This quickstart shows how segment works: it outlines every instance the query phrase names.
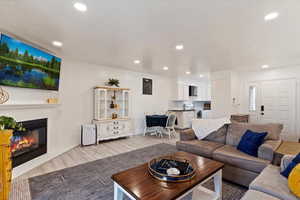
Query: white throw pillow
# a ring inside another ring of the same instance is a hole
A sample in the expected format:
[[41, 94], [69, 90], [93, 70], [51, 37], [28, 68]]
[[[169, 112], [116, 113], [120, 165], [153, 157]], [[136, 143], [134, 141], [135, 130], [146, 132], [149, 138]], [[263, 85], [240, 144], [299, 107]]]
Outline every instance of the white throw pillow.
[[286, 168], [292, 161], [296, 156], [294, 155], [284, 155], [281, 161], [281, 166], [280, 164], [281, 172], [285, 170]]

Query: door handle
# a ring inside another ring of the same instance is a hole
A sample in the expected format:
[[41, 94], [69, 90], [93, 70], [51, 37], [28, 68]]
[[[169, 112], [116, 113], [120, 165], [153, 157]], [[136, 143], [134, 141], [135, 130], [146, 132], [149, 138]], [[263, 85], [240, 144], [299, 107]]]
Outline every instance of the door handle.
[[261, 112], [261, 113], [259, 114], [264, 115], [264, 111], [265, 109], [264, 105], [261, 105], [261, 110], [260, 108]]

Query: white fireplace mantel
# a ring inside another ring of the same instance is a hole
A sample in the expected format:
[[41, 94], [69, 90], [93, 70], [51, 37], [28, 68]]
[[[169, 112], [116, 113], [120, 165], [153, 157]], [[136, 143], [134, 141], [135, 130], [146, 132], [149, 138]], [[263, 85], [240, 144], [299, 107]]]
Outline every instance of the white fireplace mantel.
[[42, 103], [40, 104], [0, 104], [0, 110], [10, 110], [27, 109], [37, 109], [50, 108], [54, 108], [60, 106], [60, 104], [50, 104]]

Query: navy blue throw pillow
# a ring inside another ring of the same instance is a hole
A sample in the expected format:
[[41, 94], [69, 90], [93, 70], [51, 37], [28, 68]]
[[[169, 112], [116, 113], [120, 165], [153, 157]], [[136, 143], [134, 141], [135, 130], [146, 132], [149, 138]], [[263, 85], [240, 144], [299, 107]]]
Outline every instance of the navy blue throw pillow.
[[295, 167], [300, 163], [300, 153], [299, 153], [286, 168], [285, 170], [281, 172], [281, 176], [282, 175], [287, 178], [289, 177], [289, 175], [294, 168]]
[[242, 137], [237, 147], [237, 149], [249, 155], [257, 157], [258, 155], [258, 148], [263, 144], [264, 140], [268, 133], [267, 132], [259, 133], [254, 132], [248, 129]]
[[300, 163], [300, 152], [293, 160], [293, 162], [298, 163]]
[[295, 167], [296, 167], [297, 164], [296, 163], [292, 161], [286, 168], [285, 170], [281, 172], [281, 176], [282, 175], [287, 178], [289, 177], [289, 175], [293, 169]]

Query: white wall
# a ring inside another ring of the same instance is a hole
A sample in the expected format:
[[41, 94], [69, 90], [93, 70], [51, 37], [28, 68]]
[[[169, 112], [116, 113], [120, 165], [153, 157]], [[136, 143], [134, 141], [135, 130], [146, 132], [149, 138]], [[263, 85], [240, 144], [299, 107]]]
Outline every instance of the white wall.
[[[223, 71], [213, 72], [211, 75], [211, 101], [212, 117], [215, 118], [228, 117], [232, 114], [238, 112], [236, 105], [238, 104], [239, 100], [239, 86], [238, 88], [239, 83], [239, 79], [236, 73], [236, 72], [227, 70], [229, 71]], [[235, 99], [235, 102], [233, 102], [233, 99]]]
[[240, 79], [240, 101], [239, 112], [242, 113], [248, 113], [248, 90], [247, 86], [249, 82], [257, 81], [270, 80], [291, 79], [296, 79], [297, 84], [296, 87], [296, 116], [297, 133], [300, 139], [300, 123], [297, 123], [298, 122], [300, 121], [300, 66], [292, 66], [294, 67], [279, 68], [275, 69], [271, 69], [253, 72], [239, 72], [238, 75]]
[[[171, 81], [169, 78], [147, 74], [123, 70], [114, 69], [103, 66], [99, 66], [78, 62], [74, 62], [64, 59], [62, 64], [60, 88], [59, 93], [39, 90], [5, 87], [10, 95], [10, 101], [7, 103], [44, 103], [47, 98], [59, 96], [61, 105], [55, 108], [46, 108], [19, 110], [0, 110], [0, 115], [7, 115], [15, 117], [19, 121], [48, 117], [48, 153], [32, 161], [26, 163], [14, 169], [13, 173], [15, 177], [72, 148], [80, 143], [80, 125], [84, 123], [90, 123], [93, 118], [93, 92], [92, 88], [97, 85], [103, 85], [110, 78], [116, 78], [120, 80], [120, 87], [131, 88], [131, 115], [134, 121], [135, 134], [142, 133], [144, 126], [144, 112], [165, 112], [168, 108], [168, 100], [170, 99]], [[142, 95], [142, 78], [153, 78], [153, 95]]]

